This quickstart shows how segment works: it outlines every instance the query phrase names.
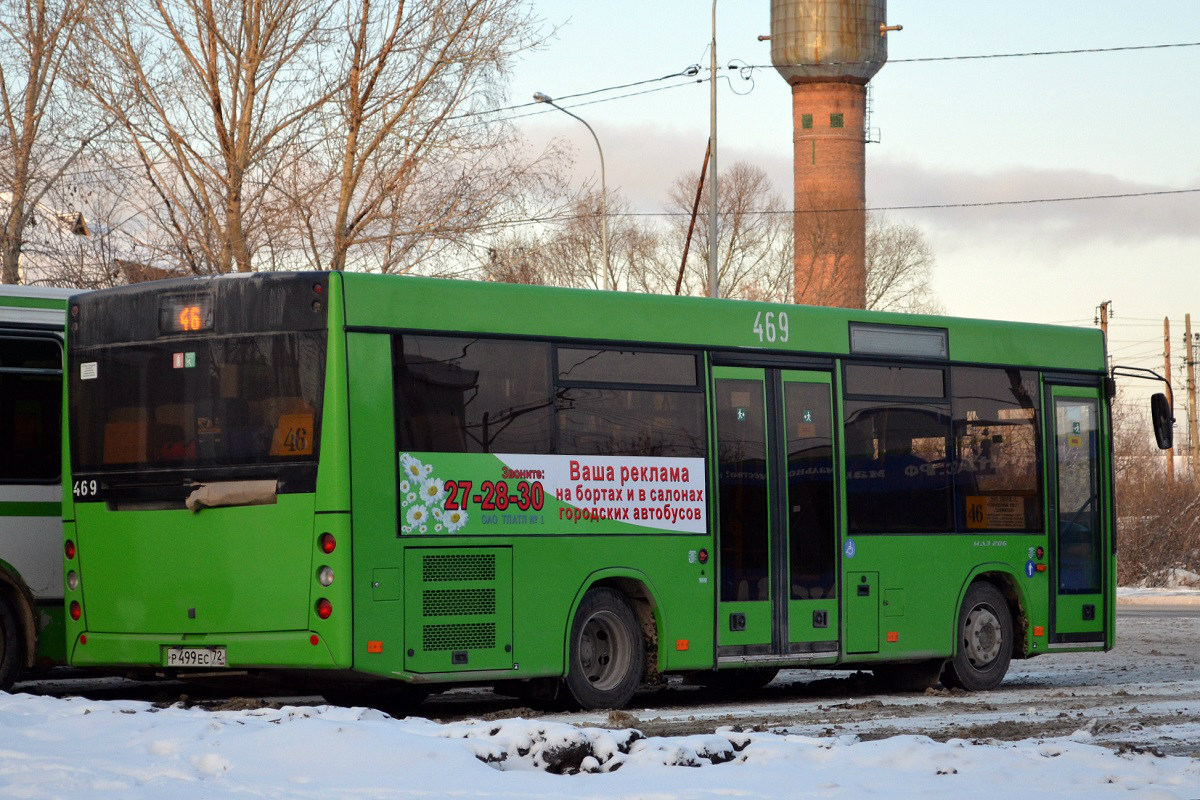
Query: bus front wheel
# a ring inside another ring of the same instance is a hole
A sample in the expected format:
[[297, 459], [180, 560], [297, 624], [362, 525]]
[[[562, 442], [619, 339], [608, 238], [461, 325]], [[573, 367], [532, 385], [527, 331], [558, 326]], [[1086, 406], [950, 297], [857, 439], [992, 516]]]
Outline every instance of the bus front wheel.
[[14, 683], [24, 664], [24, 651], [23, 640], [17, 612], [2, 588], [0, 588], [0, 691], [7, 691]]
[[956, 652], [941, 679], [945, 685], [972, 691], [984, 691], [996, 688], [1004, 678], [1011, 659], [1013, 644], [1013, 623], [1005, 598], [991, 583], [977, 582], [970, 586], [963, 601], [958, 619]]
[[570, 695], [580, 707], [587, 709], [610, 709], [623, 707], [632, 697], [641, 682], [644, 657], [644, 646], [640, 627], [629, 603], [623, 595], [611, 588], [597, 587], [588, 591], [583, 598], [572, 624], [569, 652], [569, 662], [565, 682]]

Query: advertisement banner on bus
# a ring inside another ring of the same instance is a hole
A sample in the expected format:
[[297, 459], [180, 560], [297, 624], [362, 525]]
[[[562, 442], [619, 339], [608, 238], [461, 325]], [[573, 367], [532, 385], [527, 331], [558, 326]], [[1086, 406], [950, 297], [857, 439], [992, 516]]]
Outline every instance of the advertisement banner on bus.
[[400, 535], [561, 533], [562, 531], [702, 533], [706, 531], [704, 459], [690, 458], [505, 454], [422, 453], [400, 453]]

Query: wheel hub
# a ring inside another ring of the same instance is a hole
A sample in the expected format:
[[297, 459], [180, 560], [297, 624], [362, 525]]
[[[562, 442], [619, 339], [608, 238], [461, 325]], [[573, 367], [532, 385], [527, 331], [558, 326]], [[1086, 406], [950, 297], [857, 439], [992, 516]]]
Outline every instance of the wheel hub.
[[998, 614], [988, 605], [977, 605], [965, 616], [963, 634], [963, 645], [970, 663], [977, 668], [985, 668], [997, 659], [1004, 644]]
[[620, 682], [627, 670], [631, 643], [627, 641], [622, 625], [616, 616], [608, 612], [598, 612], [588, 619], [582, 629], [577, 651], [580, 666], [588, 681], [600, 689], [607, 689]]

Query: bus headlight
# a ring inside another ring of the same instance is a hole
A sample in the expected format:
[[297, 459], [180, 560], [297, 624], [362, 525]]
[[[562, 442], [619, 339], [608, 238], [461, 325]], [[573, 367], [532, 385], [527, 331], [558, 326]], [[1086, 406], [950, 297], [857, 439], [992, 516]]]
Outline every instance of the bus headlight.
[[322, 566], [317, 573], [317, 577], [320, 584], [324, 587], [330, 586], [334, 580], [334, 571], [328, 566]]

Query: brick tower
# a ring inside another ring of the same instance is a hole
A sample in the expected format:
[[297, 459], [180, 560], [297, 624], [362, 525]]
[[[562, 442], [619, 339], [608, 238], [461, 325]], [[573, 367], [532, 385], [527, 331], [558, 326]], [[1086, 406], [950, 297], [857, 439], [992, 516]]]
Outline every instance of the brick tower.
[[794, 139], [795, 257], [795, 302], [807, 304], [862, 308], [865, 302], [865, 142], [866, 84], [886, 61], [886, 0], [771, 0], [771, 62], [792, 87]]

